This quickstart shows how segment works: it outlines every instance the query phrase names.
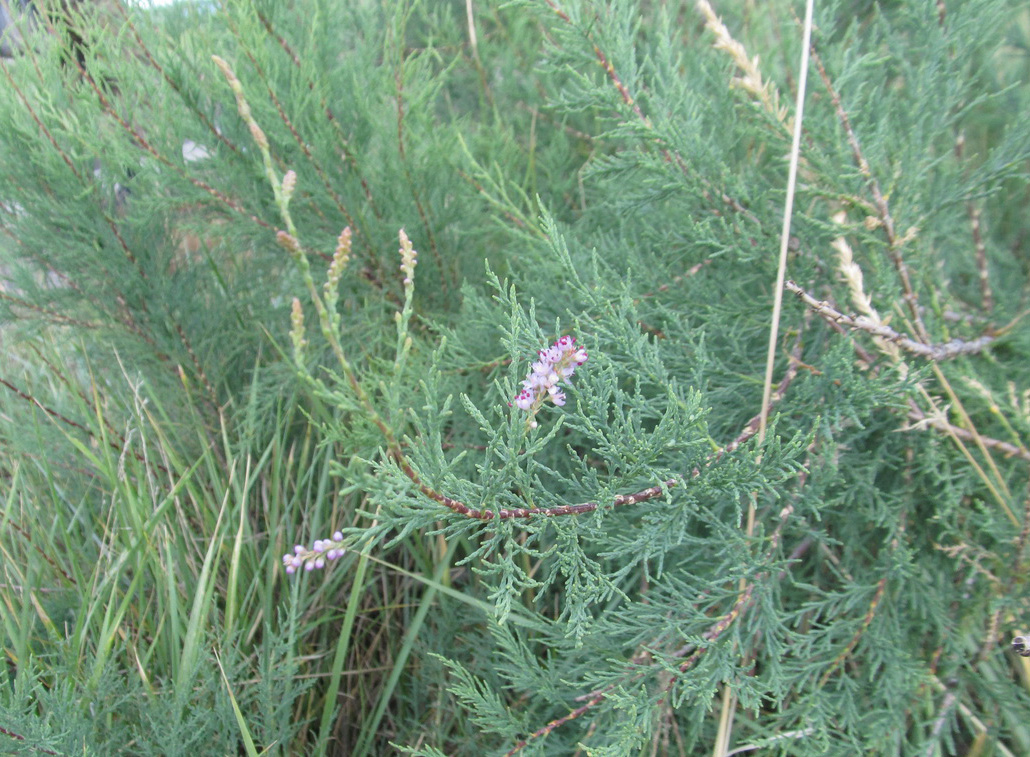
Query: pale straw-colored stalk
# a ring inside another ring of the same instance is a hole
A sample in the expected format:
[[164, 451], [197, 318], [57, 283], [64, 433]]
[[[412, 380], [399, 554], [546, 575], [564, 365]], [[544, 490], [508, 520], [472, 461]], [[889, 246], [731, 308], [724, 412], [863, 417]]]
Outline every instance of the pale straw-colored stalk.
[[[781, 233], [778, 265], [763, 387], [763, 396], [759, 419], [758, 446], [763, 444], [767, 426], [780, 317], [782, 306], [793, 204], [796, 187], [800, 153], [801, 131], [810, 55], [812, 21], [814, 0], [807, 0], [802, 43], [799, 77], [795, 110], [796, 116], [791, 122], [792, 142]], [[713, 757], [725, 757], [729, 750], [733, 717], [737, 699], [730, 686], [724, 685], [723, 690], [722, 709]], [[753, 497], [748, 508], [746, 532], [749, 538], [753, 535], [755, 522], [755, 503]], [[746, 56], [741, 45], [737, 53], [732, 52], [740, 67]], [[757, 87], [761, 82], [756, 59], [753, 63], [755, 73], [759, 78], [750, 82]], [[702, 8], [702, 3], [710, 9], [706, 0], [699, 0], [698, 7]], [[742, 578], [740, 588], [742, 594], [745, 589], [745, 583]], [[757, 92], [767, 92], [762, 85]], [[770, 105], [776, 106], [775, 101], [769, 101]]]

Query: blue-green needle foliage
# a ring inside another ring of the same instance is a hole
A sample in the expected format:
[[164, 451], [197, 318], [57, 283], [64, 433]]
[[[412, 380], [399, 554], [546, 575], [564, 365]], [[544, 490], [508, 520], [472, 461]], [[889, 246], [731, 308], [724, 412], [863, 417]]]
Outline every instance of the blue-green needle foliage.
[[535, 0], [507, 3], [229, 0], [154, 8], [41, 0], [6, 33], [14, 56], [0, 60], [0, 295], [4, 348], [0, 364], [0, 641], [0, 751], [29, 754], [598, 755], [674, 754], [891, 755], [1030, 754], [1030, 662], [1011, 641], [1030, 635], [1030, 267], [1025, 256], [1030, 150], [1030, 10], [1016, 0], [818, 2], [768, 422], [761, 406], [800, 57], [801, 26], [790, 3]]

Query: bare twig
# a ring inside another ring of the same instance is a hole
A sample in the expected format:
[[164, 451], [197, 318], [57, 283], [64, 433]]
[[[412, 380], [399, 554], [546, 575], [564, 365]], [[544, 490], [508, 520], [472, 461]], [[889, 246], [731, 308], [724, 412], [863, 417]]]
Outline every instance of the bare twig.
[[943, 344], [929, 344], [917, 341], [881, 323], [877, 323], [867, 316], [851, 316], [843, 314], [825, 301], [817, 300], [792, 281], [787, 281], [784, 286], [799, 297], [808, 306], [822, 317], [842, 325], [869, 333], [874, 336], [896, 344], [904, 350], [933, 361], [943, 361], [963, 355], [980, 353], [996, 339], [988, 334], [968, 342], [958, 339]]
[[[915, 424], [910, 428], [933, 428], [966, 441], [976, 441], [976, 435], [964, 428], [949, 423], [944, 418], [926, 415], [919, 407], [912, 403], [907, 417]], [[1007, 457], [1016, 457], [1030, 462], [1030, 452], [1011, 443], [980, 435], [980, 439], [986, 447], [997, 450]]]

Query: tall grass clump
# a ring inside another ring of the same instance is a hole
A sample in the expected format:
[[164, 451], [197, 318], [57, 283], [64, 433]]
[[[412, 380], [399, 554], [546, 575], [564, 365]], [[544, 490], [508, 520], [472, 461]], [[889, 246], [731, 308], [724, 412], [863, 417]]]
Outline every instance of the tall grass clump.
[[0, 65], [0, 553], [0, 640], [0, 751], [22, 754], [222, 755], [545, 754], [1020, 755], [1030, 753], [1030, 357], [1027, 174], [1030, 167], [1030, 10], [1012, 0], [816, 4], [811, 19], [802, 4], [529, 0], [505, 3], [220, 0], [159, 8], [40, 0], [11, 20]]

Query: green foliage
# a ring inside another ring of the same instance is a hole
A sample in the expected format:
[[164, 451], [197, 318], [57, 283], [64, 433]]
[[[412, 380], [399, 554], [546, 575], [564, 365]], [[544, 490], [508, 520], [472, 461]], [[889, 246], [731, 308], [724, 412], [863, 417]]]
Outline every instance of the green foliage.
[[[239, 0], [144, 10], [114, 4], [63, 6], [55, 1], [20, 29], [21, 53], [0, 63], [0, 310], [5, 350], [0, 365], [1, 636], [7, 664], [0, 672], [0, 751], [67, 754], [726, 754], [742, 750], [789, 755], [1030, 753], [1030, 661], [1007, 650], [1013, 636], [1028, 633], [1030, 357], [1026, 239], [1030, 11], [1009, 0], [818, 4], [787, 268], [792, 284], [780, 317], [768, 427], [759, 419], [794, 114], [800, 25], [786, 3], [646, 5], [626, 0], [482, 4]], [[539, 349], [571, 334], [590, 356], [562, 386], [566, 404], [545, 403], [532, 420], [512, 402]], [[331, 535], [345, 555], [291, 578], [284, 568], [324, 561], [324, 551], [302, 545]], [[910, 350], [943, 345], [957, 356], [939, 361]]]

